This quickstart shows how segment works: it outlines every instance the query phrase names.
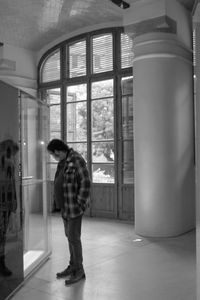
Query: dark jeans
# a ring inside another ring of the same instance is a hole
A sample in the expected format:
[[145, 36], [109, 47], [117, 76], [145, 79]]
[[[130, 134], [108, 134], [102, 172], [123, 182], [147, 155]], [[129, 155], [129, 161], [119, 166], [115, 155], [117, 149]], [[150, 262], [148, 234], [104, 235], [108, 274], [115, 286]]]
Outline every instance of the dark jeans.
[[82, 250], [81, 235], [82, 215], [80, 216], [75, 218], [67, 219], [63, 219], [64, 224], [65, 234], [68, 240], [70, 256], [70, 266], [75, 270], [83, 269], [83, 263]]

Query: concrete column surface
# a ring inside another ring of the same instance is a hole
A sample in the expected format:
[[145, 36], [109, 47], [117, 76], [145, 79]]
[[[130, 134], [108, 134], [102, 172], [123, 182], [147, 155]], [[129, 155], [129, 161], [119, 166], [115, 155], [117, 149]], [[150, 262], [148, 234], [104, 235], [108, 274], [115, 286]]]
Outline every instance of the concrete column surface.
[[193, 84], [192, 53], [180, 42], [179, 42], [174, 34], [154, 32], [135, 37], [134, 44], [133, 81], [134, 108], [134, 153], [135, 175], [135, 230], [139, 235], [151, 237], [162, 237], [175, 236], [191, 230], [195, 225], [195, 195], [194, 142]]

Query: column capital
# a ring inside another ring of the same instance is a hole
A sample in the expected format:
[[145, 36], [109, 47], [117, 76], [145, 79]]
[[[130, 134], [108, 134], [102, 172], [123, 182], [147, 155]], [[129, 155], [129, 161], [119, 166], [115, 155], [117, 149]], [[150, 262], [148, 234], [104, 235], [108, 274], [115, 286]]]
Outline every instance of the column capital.
[[181, 59], [188, 63], [192, 65], [193, 61], [193, 51], [189, 48], [185, 46], [182, 42], [178, 40], [176, 34], [166, 33], [164, 34], [160, 32], [151, 32], [144, 34], [140, 35], [134, 38], [134, 58], [133, 62], [141, 59], [152, 58], [172, 58]]
[[125, 27], [125, 32], [134, 37], [147, 33], [152, 32], [158, 32], [171, 33], [176, 34], [177, 32], [177, 25], [176, 21], [166, 15], [162, 15], [164, 16], [161, 16], [141, 21], [141, 22], [130, 24], [126, 26]]
[[132, 4], [130, 8], [125, 11], [123, 17], [123, 21], [124, 31], [129, 35], [134, 38], [137, 36], [152, 32], [156, 32], [169, 33], [176, 35], [178, 39], [188, 47], [192, 49], [192, 17], [183, 5], [176, 0], [143, 0], [142, 2], [138, 1]]

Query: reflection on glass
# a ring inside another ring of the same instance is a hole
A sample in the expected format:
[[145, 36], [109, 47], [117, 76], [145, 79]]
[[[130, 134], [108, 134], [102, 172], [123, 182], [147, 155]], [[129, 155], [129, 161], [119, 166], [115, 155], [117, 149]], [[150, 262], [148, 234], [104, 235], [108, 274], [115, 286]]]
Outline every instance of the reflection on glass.
[[134, 182], [134, 177], [133, 162], [132, 164], [130, 163], [126, 164], [128, 163], [124, 163], [123, 166], [123, 183], [126, 184], [133, 184]]
[[122, 95], [132, 95], [133, 93], [133, 77], [131, 76], [127, 77], [123, 77], [121, 81], [121, 85]]
[[66, 97], [67, 102], [73, 102], [82, 101], [86, 101], [87, 99], [87, 84], [77, 84], [79, 85], [68, 86], [67, 89], [67, 99]]
[[60, 92], [60, 88], [56, 88], [54, 89], [50, 89], [43, 91], [41, 96], [42, 100], [50, 106], [50, 116], [49, 120], [50, 134], [50, 139], [56, 138], [60, 138], [61, 134], [61, 114], [60, 107], [61, 99]]
[[123, 97], [122, 98], [122, 130], [123, 138], [133, 138], [133, 97], [131, 96], [125, 96]]
[[[49, 140], [56, 138], [60, 139], [61, 135], [61, 103], [60, 88], [56, 88], [54, 89], [50, 89], [43, 91], [41, 96], [42, 100], [50, 106], [50, 115], [46, 117], [47, 120], [49, 125], [48, 126], [50, 130], [50, 135]], [[55, 169], [54, 165], [49, 163], [48, 165], [50, 169], [49, 168], [50, 175], [49, 173], [49, 178], [54, 178]], [[48, 158], [51, 162], [52, 161], [52, 157]], [[25, 159], [27, 159], [27, 156], [25, 156]]]
[[133, 149], [133, 78], [132, 76], [130, 77], [126, 77], [122, 78], [121, 84], [122, 96], [122, 135], [123, 139], [122, 144], [123, 148], [122, 157], [122, 167], [123, 183], [126, 184], [132, 184], [134, 180], [134, 174]]
[[61, 132], [60, 115], [60, 105], [51, 105], [50, 108], [50, 139], [56, 138], [60, 138]]
[[7, 277], [12, 275], [12, 271], [6, 266], [6, 260], [5, 262], [6, 254], [5, 256], [6, 236], [10, 220], [11, 213], [16, 213], [17, 207], [17, 198], [15, 176], [16, 171], [15, 168], [15, 156], [19, 149], [17, 143], [10, 139], [8, 139], [0, 142], [0, 275]]
[[67, 140], [68, 142], [85, 141], [87, 140], [87, 112], [86, 101], [83, 102], [73, 103], [71, 103], [67, 104]]
[[114, 183], [115, 174], [114, 173], [114, 165], [112, 164], [92, 164], [92, 172], [93, 182], [96, 183]]
[[129, 141], [124, 141], [123, 144], [123, 183], [126, 184], [132, 184], [134, 180], [134, 169], [133, 146], [133, 141], [131, 140]]
[[24, 263], [25, 277], [38, 263], [38, 262], [45, 258], [49, 251], [49, 229], [48, 225], [49, 223], [47, 211], [49, 211], [49, 204], [46, 200], [50, 198], [47, 194], [47, 169], [46, 160], [47, 162], [46, 144], [49, 139], [48, 134], [48, 118], [47, 107], [24, 94], [21, 100], [21, 138], [23, 142], [22, 145], [22, 193], [24, 208]]
[[114, 113], [113, 98], [109, 99], [103, 100], [98, 100], [92, 101], [92, 139], [94, 140], [98, 140], [113, 139], [114, 137]]
[[49, 105], [56, 104], [60, 104], [60, 88], [54, 88], [56, 89], [51, 89], [43, 91], [42, 92], [42, 101], [43, 101]]
[[4, 300], [22, 283], [24, 278], [23, 265], [23, 254], [22, 209], [22, 201], [20, 193], [21, 180], [20, 179], [20, 154], [19, 131], [19, 90], [1, 81], [0, 82], [1, 99], [0, 104], [0, 300]]

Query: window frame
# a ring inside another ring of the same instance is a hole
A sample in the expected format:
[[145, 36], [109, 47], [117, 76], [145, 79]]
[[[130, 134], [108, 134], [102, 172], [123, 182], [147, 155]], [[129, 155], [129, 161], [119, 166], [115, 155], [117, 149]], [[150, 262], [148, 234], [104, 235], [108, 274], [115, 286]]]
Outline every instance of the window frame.
[[[118, 118], [118, 113], [120, 116], [120, 112], [122, 97], [120, 85], [120, 78], [127, 76], [133, 76], [132, 67], [122, 68], [121, 65], [121, 33], [125, 33], [123, 27], [106, 28], [85, 33], [68, 39], [58, 44], [44, 53], [39, 62], [38, 67], [38, 85], [39, 91], [55, 87], [61, 87], [61, 138], [66, 141], [67, 125], [66, 118], [66, 91], [68, 86], [76, 84], [86, 83], [87, 85], [87, 139], [87, 155], [88, 157], [87, 162], [91, 175], [92, 173], [92, 145], [91, 122], [91, 111], [92, 113], [91, 104], [91, 88], [92, 82], [113, 78], [114, 82], [114, 93], [113, 97], [114, 113], [114, 139], [115, 157], [114, 166], [115, 170], [116, 184], [121, 180], [122, 172], [122, 149], [122, 142], [121, 144], [122, 136], [121, 128], [122, 122], [121, 117]], [[99, 36], [104, 34], [112, 34], [113, 58], [113, 70], [100, 73], [92, 73], [92, 40], [95, 36]], [[83, 40], [86, 40], [86, 75], [77, 77], [69, 78], [69, 46]], [[60, 49], [60, 80], [43, 83], [41, 81], [41, 67], [49, 56], [58, 49]]]

